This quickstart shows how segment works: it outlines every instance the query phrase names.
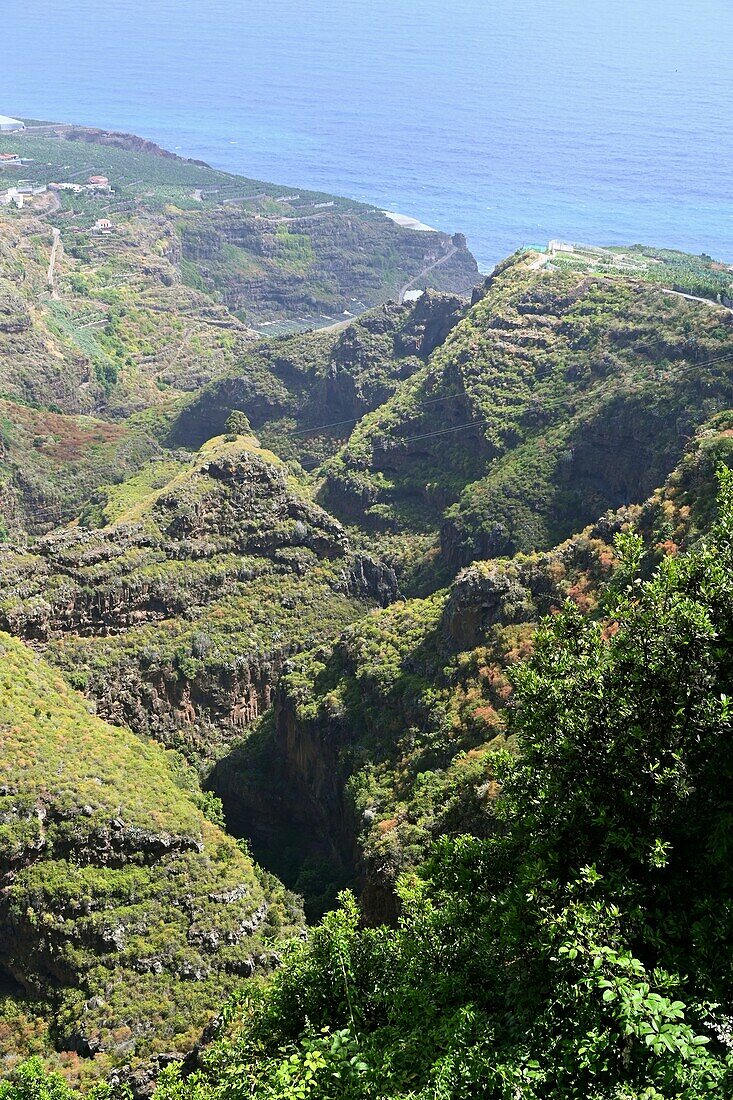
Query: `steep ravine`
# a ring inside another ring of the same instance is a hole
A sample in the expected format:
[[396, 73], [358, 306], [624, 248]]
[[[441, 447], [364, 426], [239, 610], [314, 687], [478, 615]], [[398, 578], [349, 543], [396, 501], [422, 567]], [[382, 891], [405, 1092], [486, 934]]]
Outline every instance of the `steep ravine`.
[[305, 487], [290, 476], [288, 468], [250, 436], [214, 440], [159, 489], [151, 490], [134, 481], [103, 493], [88, 510], [83, 522], [102, 526], [77, 526], [39, 540], [31, 551], [10, 547], [1, 553], [0, 627], [39, 646], [95, 702], [100, 715], [182, 749], [190, 756], [209, 759], [268, 707], [284, 661], [302, 648], [314, 645], [323, 632], [335, 634], [372, 605], [388, 603], [396, 594], [394, 575], [376, 559], [352, 549], [342, 525], [309, 499]]
[[[347, 629], [333, 645], [289, 660], [274, 695], [272, 711], [211, 771], [206, 784], [222, 799], [230, 829], [249, 838], [255, 857], [305, 896], [310, 917], [332, 902], [335, 889], [347, 884], [357, 888], [366, 920], [375, 923], [396, 919], [395, 877], [424, 859], [429, 838], [444, 832], [482, 832], [491, 827], [486, 800], [490, 785], [490, 765], [481, 763], [483, 753], [502, 742], [503, 712], [507, 696], [506, 667], [524, 653], [537, 620], [572, 597], [585, 608], [592, 605], [614, 559], [610, 539], [628, 517], [622, 512], [549, 552], [512, 561], [478, 562], [463, 571], [447, 591], [422, 600], [395, 603]], [[433, 799], [423, 806], [421, 792], [428, 772], [437, 785]]]
[[86, 700], [67, 686], [56, 671], [16, 639], [0, 633], [0, 725], [3, 747], [0, 781], [0, 973], [11, 979], [18, 1011], [48, 1028], [50, 1048], [98, 1061], [101, 1071], [121, 1063], [154, 1071], [160, 1054], [184, 1054], [194, 1044], [222, 997], [253, 973], [266, 971], [276, 962], [275, 943], [301, 927], [298, 904], [269, 876], [261, 874], [231, 838], [205, 817], [195, 776], [178, 757], [94, 716]]
[[721, 413], [702, 428], [664, 484], [643, 503], [607, 512], [593, 525], [548, 552], [477, 562], [462, 570], [448, 589], [423, 599], [396, 602], [347, 628], [334, 643], [296, 656], [286, 663], [269, 712], [211, 772], [207, 784], [223, 801], [230, 829], [250, 840], [257, 858], [305, 896], [310, 917], [331, 904], [335, 890], [347, 884], [357, 889], [367, 921], [391, 921], [396, 915], [394, 886], [397, 875], [420, 864], [436, 837], [464, 832], [482, 835], [492, 828], [491, 801], [497, 789], [491, 764], [493, 749], [506, 747], [504, 716], [511, 691], [507, 670], [530, 653], [536, 623], [570, 600], [586, 614], [603, 614], [599, 599], [616, 566], [614, 536], [633, 522], [646, 547], [645, 573], [665, 553], [675, 553], [694, 542], [714, 515], [716, 468], [733, 465], [731, 413]]
[[349, 742], [348, 731], [300, 724], [292, 701], [284, 691], [276, 690], [272, 709], [246, 739], [215, 765], [206, 779], [206, 786], [222, 800], [229, 831], [250, 841], [254, 857], [292, 887], [306, 895], [306, 913], [313, 919], [331, 904], [337, 888], [364, 882], [357, 836], [359, 826], [345, 790], [351, 769], [341, 756]]

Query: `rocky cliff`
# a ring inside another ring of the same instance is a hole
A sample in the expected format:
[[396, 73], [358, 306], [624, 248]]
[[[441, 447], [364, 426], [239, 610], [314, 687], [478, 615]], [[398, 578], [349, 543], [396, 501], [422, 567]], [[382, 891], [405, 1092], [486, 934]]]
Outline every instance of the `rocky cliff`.
[[104, 716], [206, 756], [267, 708], [284, 658], [357, 617], [371, 602], [387, 602], [395, 593], [394, 577], [376, 561], [352, 550], [341, 524], [308, 499], [306, 489], [289, 475], [287, 467], [246, 435], [211, 441], [191, 462], [181, 462], [156, 489], [154, 464], [148, 476], [109, 490], [90, 505], [79, 526], [44, 538], [29, 552], [10, 549], [3, 554], [0, 623], [12, 633], [44, 645], [49, 656], [95, 698]]
[[[59, 675], [17, 640], [1, 634], [0, 723], [3, 750], [0, 765], [0, 969], [21, 1013], [38, 1014], [37, 998], [56, 1049], [99, 1061], [100, 1070], [115, 1063], [148, 1063], [162, 1053], [188, 1050], [224, 995], [246, 977], [273, 965], [273, 942], [299, 928], [299, 913], [294, 901], [254, 868], [235, 843], [201, 813], [197, 782], [178, 758], [96, 718], [83, 698], [68, 688]], [[139, 1013], [142, 1002], [150, 1005], [148, 1014]]]
[[[182, 259], [195, 268], [197, 278], [208, 290], [217, 292], [228, 308], [254, 319], [311, 318], [313, 324], [324, 315], [336, 320], [358, 308], [363, 309], [398, 296], [401, 287], [425, 271], [423, 285], [468, 294], [478, 279], [478, 268], [463, 239], [457, 249], [448, 233], [416, 232], [400, 227], [376, 210], [365, 207], [344, 211], [328, 203], [299, 203], [275, 217], [224, 207], [206, 216], [191, 216], [181, 224]], [[444, 263], [434, 266], [444, 256]]]
[[511, 667], [528, 656], [537, 622], [572, 602], [586, 615], [603, 616], [598, 598], [617, 566], [614, 535], [632, 525], [644, 536], [648, 570], [665, 553], [675, 553], [694, 542], [713, 517], [717, 467], [733, 464], [730, 412], [717, 417], [702, 429], [664, 485], [643, 504], [606, 513], [591, 527], [549, 551], [500, 560], [477, 561], [460, 572], [450, 587], [427, 598], [395, 603], [349, 627], [333, 645], [289, 660], [275, 694], [273, 713], [213, 769], [208, 782], [223, 800], [231, 826], [253, 839], [255, 852], [307, 896], [312, 913], [332, 901], [332, 892], [347, 882], [358, 887], [367, 918], [375, 922], [396, 917], [393, 887], [399, 873], [419, 865], [437, 837], [453, 833], [489, 834], [493, 826], [491, 804], [498, 790], [493, 754], [507, 747], [504, 716], [511, 693]]

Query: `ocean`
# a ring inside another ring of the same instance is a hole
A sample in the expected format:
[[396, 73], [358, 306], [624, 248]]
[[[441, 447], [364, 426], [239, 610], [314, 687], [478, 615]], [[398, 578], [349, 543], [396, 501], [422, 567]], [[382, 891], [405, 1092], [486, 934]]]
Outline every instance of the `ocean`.
[[28, 0], [3, 4], [0, 21], [0, 113], [131, 130], [179, 152], [249, 176], [356, 197], [449, 231], [463, 231], [484, 271], [516, 247], [557, 237], [592, 243], [646, 243], [704, 252], [733, 263], [733, 12], [729, 0], [382, 0]]

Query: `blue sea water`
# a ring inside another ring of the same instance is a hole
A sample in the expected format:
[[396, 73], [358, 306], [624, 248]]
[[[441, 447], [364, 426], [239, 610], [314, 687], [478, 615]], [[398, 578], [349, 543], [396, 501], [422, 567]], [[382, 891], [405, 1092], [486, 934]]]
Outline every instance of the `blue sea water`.
[[273, 181], [348, 195], [408, 214], [447, 231], [463, 230], [484, 269], [521, 244], [561, 237], [597, 243], [651, 243], [711, 254], [733, 262], [733, 0], [215, 0], [5, 0], [0, 11], [0, 113], [131, 130], [222, 168]]

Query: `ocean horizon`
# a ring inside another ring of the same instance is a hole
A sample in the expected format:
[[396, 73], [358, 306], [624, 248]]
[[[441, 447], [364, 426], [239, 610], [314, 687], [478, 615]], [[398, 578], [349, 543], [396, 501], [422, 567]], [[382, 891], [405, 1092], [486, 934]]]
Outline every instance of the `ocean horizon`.
[[449, 7], [437, 0], [317, 0], [293, 10], [289, 0], [210, 0], [205, 11], [188, 0], [119, 0], [105, 8], [89, 0], [32, 0], [3, 12], [5, 50], [0, 75], [0, 113], [130, 131], [225, 170], [285, 185], [326, 191], [373, 203], [448, 232], [463, 231], [483, 271], [520, 246], [559, 238], [603, 244], [648, 244], [681, 249], [733, 262], [733, 158], [730, 153], [733, 106], [733, 27], [728, 0], [699, 0], [694, 6], [677, 0], [611, 0], [596, 9], [582, 0], [556, 0], [551, 6], [531, 0], [457, 0]]

